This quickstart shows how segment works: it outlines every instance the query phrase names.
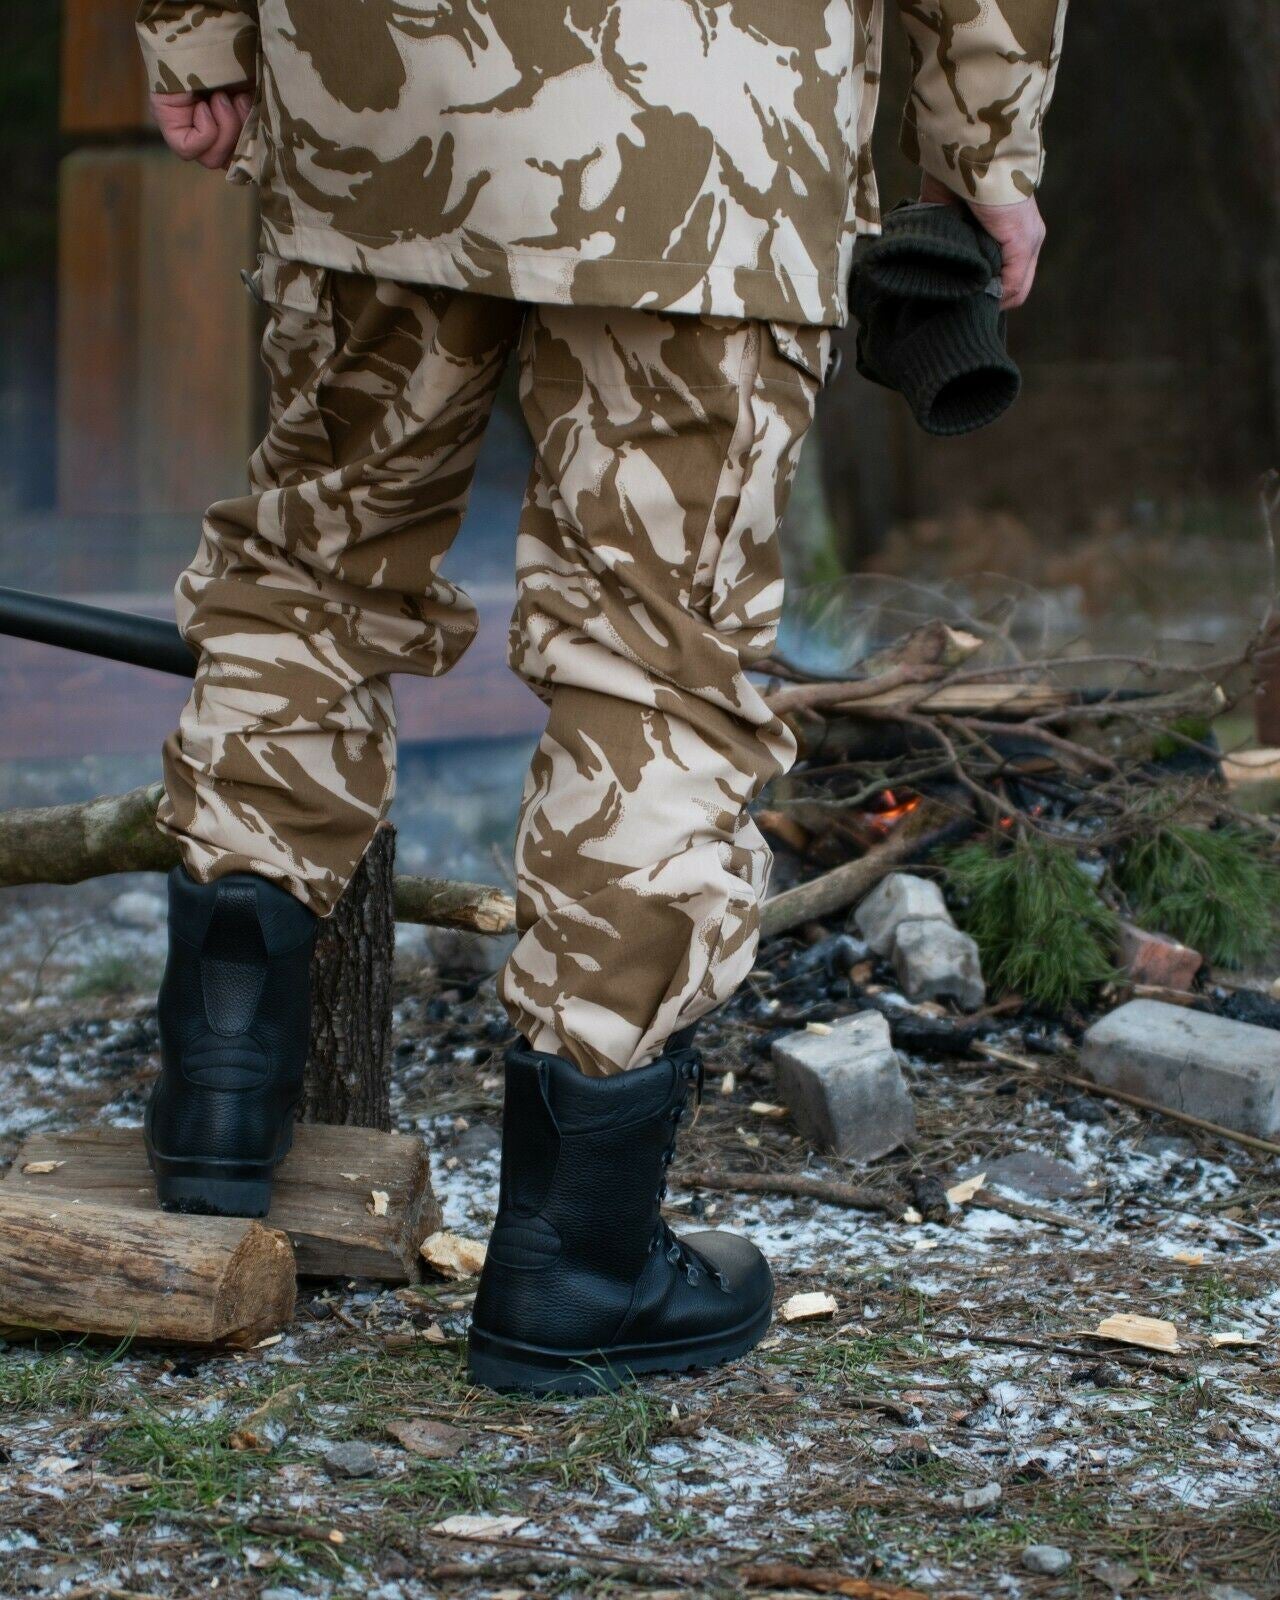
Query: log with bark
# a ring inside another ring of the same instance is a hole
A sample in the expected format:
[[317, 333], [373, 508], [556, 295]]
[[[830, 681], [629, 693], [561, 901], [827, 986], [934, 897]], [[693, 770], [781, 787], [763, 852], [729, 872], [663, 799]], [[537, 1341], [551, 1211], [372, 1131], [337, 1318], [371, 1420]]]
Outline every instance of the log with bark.
[[0, 1185], [0, 1327], [10, 1331], [59, 1331], [105, 1338], [248, 1347], [287, 1326], [296, 1300], [294, 1254], [284, 1233], [251, 1220], [186, 1216], [86, 1203], [72, 1196], [27, 1193], [9, 1182]]
[[386, 1130], [390, 1128], [390, 1055], [395, 934], [393, 892], [395, 829], [383, 824], [330, 917], [321, 921], [311, 966], [311, 1037], [300, 1116], [306, 1121]]
[[[116, 873], [169, 871], [180, 859], [176, 842], [157, 828], [155, 818], [162, 790], [158, 783], [123, 794], [60, 806], [0, 811], [0, 887], [40, 884], [73, 884]], [[514, 931], [515, 904], [507, 893], [487, 885], [420, 877], [399, 877], [394, 884], [395, 919], [491, 935]]]
[[[426, 1149], [418, 1136], [349, 1127], [299, 1125], [293, 1148], [276, 1173], [269, 1224], [290, 1238], [300, 1278], [343, 1279], [360, 1278], [397, 1285], [421, 1279], [420, 1244], [440, 1226], [440, 1212], [432, 1191]], [[26, 1139], [0, 1187], [0, 1198], [16, 1194], [64, 1204], [75, 1214], [85, 1204], [156, 1216], [155, 1190], [139, 1129], [92, 1127], [65, 1133], [36, 1133]]]

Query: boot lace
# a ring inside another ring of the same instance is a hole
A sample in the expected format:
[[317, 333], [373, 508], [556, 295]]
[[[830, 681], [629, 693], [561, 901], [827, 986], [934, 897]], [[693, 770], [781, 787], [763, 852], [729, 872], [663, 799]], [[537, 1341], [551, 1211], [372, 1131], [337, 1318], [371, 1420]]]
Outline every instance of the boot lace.
[[701, 1106], [704, 1083], [704, 1068], [701, 1054], [691, 1048], [681, 1053], [678, 1063], [678, 1070], [683, 1081], [683, 1092], [669, 1114], [671, 1130], [667, 1144], [660, 1158], [661, 1178], [656, 1197], [657, 1218], [650, 1245], [651, 1251], [661, 1249], [670, 1263], [684, 1273], [690, 1285], [696, 1285], [703, 1273], [707, 1274], [723, 1288], [722, 1276], [712, 1265], [674, 1233], [661, 1214], [661, 1206], [668, 1193], [668, 1174], [675, 1155], [679, 1129], [688, 1107], [689, 1087], [694, 1086], [697, 1106]]

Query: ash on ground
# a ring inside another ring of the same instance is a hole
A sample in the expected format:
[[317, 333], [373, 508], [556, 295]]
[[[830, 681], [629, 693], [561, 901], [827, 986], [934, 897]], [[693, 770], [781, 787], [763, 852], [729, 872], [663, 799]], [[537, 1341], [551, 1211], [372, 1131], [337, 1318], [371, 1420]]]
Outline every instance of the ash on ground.
[[[837, 1306], [826, 1321], [779, 1322], [759, 1350], [738, 1365], [572, 1402], [498, 1397], [468, 1386], [464, 1337], [473, 1284], [436, 1281], [404, 1290], [352, 1282], [305, 1293], [290, 1333], [248, 1354], [212, 1355], [25, 1341], [0, 1350], [0, 1595], [183, 1597], [619, 1595], [798, 1592], [797, 1565], [929, 1596], [1269, 1596], [1280, 1582], [1276, 1473], [1280, 1450], [1280, 1165], [1273, 1159], [974, 1055], [944, 1017], [853, 988], [843, 968], [790, 939], [769, 945], [745, 990], [704, 1030], [708, 1092], [672, 1175], [672, 1223], [739, 1228], [769, 1254], [781, 1304], [797, 1292], [825, 1291]], [[133, 905], [117, 903], [122, 887], [11, 896], [0, 930], [0, 1162], [10, 1162], [26, 1133], [91, 1123], [136, 1124], [157, 1062], [152, 990], [164, 949], [154, 881], [139, 880]], [[496, 1206], [501, 1053], [510, 1036], [482, 953], [425, 937], [399, 958], [395, 1122], [427, 1139], [448, 1229], [483, 1239]], [[858, 1170], [815, 1156], [777, 1114], [769, 1045], [782, 1031], [854, 1012], [872, 1001], [906, 1020], [900, 1036], [919, 1131], [915, 1147]], [[857, 1183], [887, 1197], [893, 1214], [801, 1198], [686, 1187], [680, 1168]], [[1174, 1323], [1178, 1349], [1154, 1352], [1092, 1337], [1100, 1321], [1124, 1312]], [[1053, 1027], [999, 1014], [979, 1020], [990, 1040], [1053, 1065]], [[980, 1193], [931, 1222], [939, 1190], [985, 1173]], [[407, 1448], [389, 1424], [429, 1423], [430, 1452]]]

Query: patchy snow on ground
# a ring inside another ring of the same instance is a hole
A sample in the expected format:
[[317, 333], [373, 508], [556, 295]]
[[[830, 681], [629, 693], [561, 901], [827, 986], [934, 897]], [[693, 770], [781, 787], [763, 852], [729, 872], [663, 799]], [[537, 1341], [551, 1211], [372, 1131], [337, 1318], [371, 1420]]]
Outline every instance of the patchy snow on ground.
[[[1280, 1579], [1274, 1495], [1280, 1456], [1280, 1163], [1096, 1100], [1088, 1106], [992, 1063], [909, 1063], [920, 1135], [914, 1149], [859, 1172], [809, 1153], [789, 1122], [753, 1115], [753, 1102], [774, 1097], [766, 1035], [791, 1015], [764, 992], [708, 1032], [711, 1073], [735, 1072], [731, 1095], [711, 1076], [700, 1118], [681, 1135], [686, 1167], [867, 1184], [895, 1198], [895, 1216], [798, 1196], [691, 1187], [674, 1167], [667, 1214], [676, 1229], [731, 1228], [750, 1236], [772, 1261], [780, 1297], [821, 1289], [837, 1301], [829, 1320], [777, 1325], [748, 1361], [580, 1401], [495, 1398], [468, 1385], [463, 1356], [472, 1285], [431, 1282], [411, 1290], [354, 1281], [304, 1288], [296, 1321], [278, 1344], [235, 1355], [14, 1344], [0, 1351], [0, 1597], [127, 1594], [186, 1598], [479, 1596], [770, 1593], [744, 1575], [751, 1562], [800, 1562], [940, 1597], [1104, 1594], [1108, 1561], [1136, 1570], [1128, 1595], [1183, 1597], [1225, 1583], [1262, 1600]], [[47, 906], [33, 905], [0, 929], [0, 955], [11, 958], [0, 999], [0, 1162], [13, 1158], [27, 1133], [96, 1121], [136, 1126], [155, 1070], [154, 939], [145, 929], [66, 930]], [[483, 963], [446, 983], [420, 965], [404, 964], [395, 1021], [394, 1121], [424, 1138], [446, 1229], [483, 1240], [493, 1220], [499, 1176], [500, 1054], [508, 1034]], [[1019, 1151], [1055, 1159], [1079, 1180], [1072, 1199], [1026, 1196], [1004, 1178], [939, 1221], [901, 1221], [920, 1177], [950, 1183]], [[1179, 1330], [1176, 1353], [1148, 1351], [1093, 1337], [1100, 1320], [1122, 1312], [1167, 1319]], [[424, 1461], [385, 1432], [390, 1418], [447, 1422], [466, 1438], [458, 1456]], [[234, 1444], [263, 1397], [296, 1387], [301, 1400], [276, 1444]], [[467, 1541], [428, 1532], [455, 1514], [524, 1517], [515, 1532]], [[1062, 1580], [1028, 1572], [1019, 1553], [1029, 1542], [1060, 1544], [1074, 1561]], [[325, 1464], [333, 1444], [369, 1443], [371, 1475], [343, 1480]], [[120, 980], [118, 955], [139, 963], [138, 993], [99, 992]], [[1256, 1342], [1214, 1347], [1228, 1333]]]

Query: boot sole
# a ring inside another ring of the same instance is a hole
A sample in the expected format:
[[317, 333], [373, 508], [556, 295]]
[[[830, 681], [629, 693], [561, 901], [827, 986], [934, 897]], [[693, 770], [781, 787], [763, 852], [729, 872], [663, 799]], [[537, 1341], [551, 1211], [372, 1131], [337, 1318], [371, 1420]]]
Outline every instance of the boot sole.
[[642, 1374], [686, 1371], [720, 1365], [746, 1354], [760, 1341], [772, 1322], [772, 1303], [738, 1327], [701, 1339], [653, 1345], [617, 1346], [593, 1350], [567, 1351], [541, 1348], [487, 1333], [473, 1325], [469, 1337], [468, 1365], [473, 1382], [494, 1390], [581, 1395], [614, 1390], [628, 1380]]
[[158, 1201], [163, 1211], [182, 1214], [256, 1218], [266, 1217], [270, 1211], [274, 1172], [292, 1148], [294, 1113], [292, 1107], [287, 1115], [276, 1155], [267, 1163], [240, 1162], [232, 1159], [166, 1156], [153, 1147], [150, 1131], [150, 1108], [148, 1104], [145, 1133], [148, 1162], [155, 1177]]

